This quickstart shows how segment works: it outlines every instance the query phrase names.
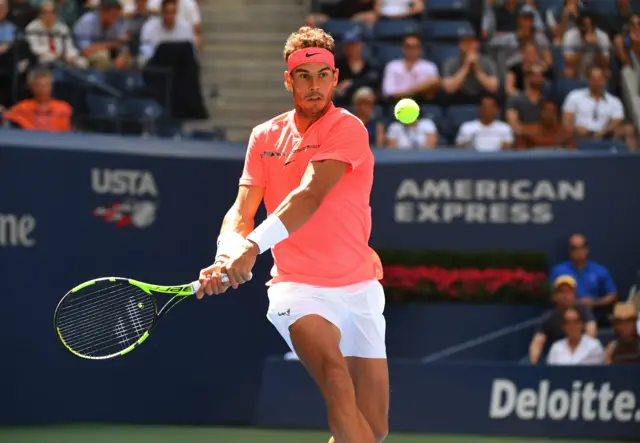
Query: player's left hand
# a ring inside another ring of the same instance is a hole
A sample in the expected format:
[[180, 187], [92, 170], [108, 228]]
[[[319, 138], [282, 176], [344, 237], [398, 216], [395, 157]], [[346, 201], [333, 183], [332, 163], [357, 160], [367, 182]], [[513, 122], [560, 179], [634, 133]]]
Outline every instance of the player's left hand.
[[229, 283], [235, 290], [241, 284], [251, 279], [251, 271], [255, 263], [259, 250], [258, 246], [254, 243], [246, 239], [242, 246], [235, 251], [222, 268], [221, 271], [227, 274], [229, 279]]

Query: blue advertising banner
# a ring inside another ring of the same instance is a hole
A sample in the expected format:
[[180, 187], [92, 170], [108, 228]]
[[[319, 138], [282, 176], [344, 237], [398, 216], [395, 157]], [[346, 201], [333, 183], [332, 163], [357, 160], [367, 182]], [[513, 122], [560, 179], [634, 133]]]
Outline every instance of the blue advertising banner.
[[[390, 361], [392, 399], [390, 413], [390, 432], [458, 433], [495, 435], [638, 440], [640, 436], [640, 380], [634, 367], [541, 367], [500, 364], [424, 364], [414, 361]], [[265, 365], [261, 394], [254, 424], [262, 426], [326, 428], [326, 412], [317, 387], [299, 363], [284, 361], [280, 358], [270, 358]]]
[[[61, 296], [81, 281], [104, 276], [123, 276], [158, 284], [182, 284], [195, 279], [200, 269], [211, 261], [220, 222], [234, 198], [244, 155], [244, 146], [75, 134], [55, 135], [2, 130], [0, 140], [0, 275], [5, 295], [0, 313], [0, 336], [3, 352], [0, 365], [1, 424], [106, 421], [196, 423], [248, 423], [253, 415], [260, 390], [264, 357], [285, 352], [287, 347], [265, 318], [267, 307], [266, 287], [271, 260], [266, 254], [257, 261], [253, 281], [224, 296], [186, 302], [172, 312], [138, 350], [117, 361], [91, 362], [73, 357], [59, 342], [51, 325], [54, 309]], [[393, 153], [379, 152], [372, 198], [373, 222], [372, 246], [379, 248], [544, 250], [553, 261], [561, 257], [566, 234], [582, 230], [591, 240], [594, 256], [612, 270], [620, 289], [626, 289], [639, 265], [640, 236], [635, 235], [640, 189], [632, 183], [640, 158], [629, 155], [571, 154], [508, 154], [498, 156], [453, 152]], [[405, 312], [389, 308], [389, 356], [417, 357], [537, 315], [538, 311], [468, 311], [455, 318], [489, 317], [470, 329], [441, 338], [438, 329], [448, 326], [445, 311], [432, 310], [433, 321], [424, 311]], [[507, 360], [518, 357], [526, 336], [463, 356]], [[127, 403], [128, 393], [134, 391], [144, 404]], [[89, 394], [84, 387], [91, 384], [95, 390]]]

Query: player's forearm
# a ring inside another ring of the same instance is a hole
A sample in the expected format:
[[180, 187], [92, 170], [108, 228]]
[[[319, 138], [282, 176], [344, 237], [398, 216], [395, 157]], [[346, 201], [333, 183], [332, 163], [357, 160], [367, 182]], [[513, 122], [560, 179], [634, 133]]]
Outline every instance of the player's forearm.
[[532, 364], [537, 364], [539, 361], [542, 351], [542, 345], [541, 347], [538, 343], [534, 343], [530, 346], [529, 351], [529, 359]]
[[236, 232], [245, 237], [254, 229], [254, 221], [253, 217], [249, 219], [243, 216], [235, 206], [228, 211], [223, 220], [220, 232], [221, 235], [226, 232]]
[[286, 228], [288, 233], [290, 234], [302, 227], [313, 215], [317, 211], [320, 206], [322, 199], [310, 192], [306, 189], [302, 188], [294, 191], [286, 198], [274, 212], [273, 215], [278, 217]]

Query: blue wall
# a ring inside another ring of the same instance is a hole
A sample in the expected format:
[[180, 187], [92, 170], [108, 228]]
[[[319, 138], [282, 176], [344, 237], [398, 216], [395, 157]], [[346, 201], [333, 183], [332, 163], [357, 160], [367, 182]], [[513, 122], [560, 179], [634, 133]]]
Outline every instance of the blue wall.
[[[0, 402], [0, 423], [40, 423], [90, 420], [97, 421], [245, 423], [254, 417], [265, 356], [286, 352], [284, 344], [264, 318], [267, 301], [263, 285], [267, 278], [271, 260], [261, 256], [252, 282], [228, 295], [184, 303], [170, 315], [143, 346], [123, 359], [92, 363], [75, 358], [59, 344], [50, 324], [56, 303], [66, 291], [81, 281], [108, 275], [131, 277], [159, 284], [190, 282], [211, 259], [220, 221], [233, 200], [244, 153], [243, 147], [193, 142], [154, 141], [103, 136], [31, 134], [3, 131], [0, 136], [0, 277], [5, 285], [0, 317], [0, 338], [4, 352], [0, 360], [0, 390], [7, 401]], [[376, 180], [372, 198], [374, 225], [372, 245], [379, 248], [454, 249], [529, 249], [546, 251], [552, 261], [562, 258], [566, 234], [580, 230], [591, 238], [594, 256], [610, 267], [620, 287], [626, 290], [640, 264], [640, 236], [635, 235], [640, 189], [631, 182], [635, 172], [640, 169], [640, 157], [576, 153], [480, 155], [472, 153], [381, 153], [377, 154]], [[453, 314], [444, 307], [406, 307], [406, 313], [389, 308], [389, 352], [392, 357], [419, 357], [490, 331], [538, 315], [539, 309], [495, 310], [461, 307]], [[504, 342], [457, 357], [511, 360], [522, 355], [531, 331]], [[143, 202], [143, 210], [133, 211], [133, 223], [122, 226], [95, 214], [96, 209]], [[427, 213], [472, 215], [470, 220], [418, 222], [406, 214], [433, 204]], [[443, 180], [417, 195], [411, 179], [422, 186], [426, 180]], [[144, 393], [144, 407], [127, 401], [129, 392]], [[511, 188], [511, 196], [487, 195], [489, 188]], [[578, 198], [556, 192], [564, 185], [578, 189]], [[472, 197], [467, 193], [472, 185], [483, 189], [484, 195]], [[535, 213], [539, 219], [522, 222], [522, 213]], [[461, 319], [464, 328], [451, 328], [451, 318]], [[458, 195], [446, 195], [447, 186], [457, 187]], [[505, 222], [504, 214], [511, 214], [519, 223]], [[444, 195], [427, 195], [435, 187]], [[537, 186], [536, 197], [527, 190]], [[496, 178], [509, 183], [493, 183]], [[396, 198], [402, 185], [404, 194]]]

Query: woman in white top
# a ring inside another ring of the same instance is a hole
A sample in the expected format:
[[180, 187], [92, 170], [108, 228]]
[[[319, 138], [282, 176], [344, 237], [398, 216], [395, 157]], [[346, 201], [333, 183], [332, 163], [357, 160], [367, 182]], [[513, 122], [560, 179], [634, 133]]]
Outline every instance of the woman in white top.
[[563, 329], [567, 337], [557, 341], [551, 346], [547, 360], [547, 364], [552, 365], [600, 365], [605, 363], [605, 352], [603, 347], [599, 340], [591, 337], [584, 333], [584, 324], [577, 310], [571, 308], [565, 311], [563, 318]]
[[382, 18], [399, 19], [409, 18], [421, 14], [424, 10], [424, 0], [376, 0], [374, 6], [374, 10], [377, 16]]
[[431, 149], [436, 147], [438, 140], [438, 134], [437, 129], [433, 121], [425, 118], [408, 125], [397, 121], [390, 124], [387, 130], [385, 147], [398, 149]]

